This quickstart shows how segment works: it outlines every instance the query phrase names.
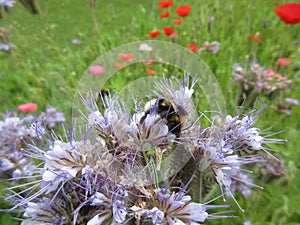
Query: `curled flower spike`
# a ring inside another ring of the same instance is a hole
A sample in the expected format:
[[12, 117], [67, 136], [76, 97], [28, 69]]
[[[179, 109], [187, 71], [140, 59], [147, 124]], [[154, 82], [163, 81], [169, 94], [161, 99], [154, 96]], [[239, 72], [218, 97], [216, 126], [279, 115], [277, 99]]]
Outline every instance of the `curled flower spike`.
[[217, 54], [219, 52], [220, 48], [220, 43], [216, 41], [214, 41], [210, 43], [209, 42], [205, 42], [203, 43], [201, 48], [198, 50], [198, 54], [201, 55], [203, 51], [208, 51], [212, 53], [213, 54]]
[[241, 210], [243, 211], [234, 197], [234, 192], [238, 191], [247, 197], [252, 193], [250, 188], [254, 187], [263, 188], [252, 183], [252, 179], [249, 177], [250, 171], [246, 172], [243, 168], [244, 165], [264, 162], [264, 159], [261, 154], [257, 154], [258, 150], [265, 152], [269, 155], [271, 155], [268, 150], [264, 145], [271, 143], [284, 143], [284, 141], [267, 137], [263, 137], [262, 132], [257, 128], [253, 126], [254, 122], [258, 115], [253, 112], [249, 115], [246, 115], [240, 119], [238, 114], [234, 117], [227, 115], [224, 120], [220, 123], [213, 125], [202, 134], [199, 139], [200, 152], [201, 158], [199, 158], [199, 169], [203, 171], [210, 167], [216, 180], [225, 196], [227, 195], [234, 199]]
[[2, 178], [11, 179], [16, 182], [20, 177], [26, 176], [30, 176], [33, 172], [35, 168], [30, 159], [25, 155], [24, 148], [26, 148], [27, 143], [31, 141], [37, 141], [37, 135], [31, 127], [26, 125], [25, 118], [20, 118], [15, 115], [11, 114], [7, 114], [3, 116], [3, 121], [0, 121], [0, 175]]
[[155, 206], [151, 209], [147, 210], [148, 211], [142, 215], [147, 219], [151, 219], [153, 224], [198, 224], [205, 221], [210, 215], [205, 210], [216, 208], [227, 208], [230, 206], [214, 206], [202, 204], [191, 202], [191, 197], [187, 195], [183, 192], [174, 193], [170, 194], [169, 192], [164, 189], [156, 189], [154, 195], [151, 200]]
[[291, 111], [294, 106], [298, 106], [299, 104], [299, 100], [297, 99], [289, 98], [285, 98], [283, 102], [278, 103], [277, 107], [276, 105], [276, 110], [279, 112], [284, 113], [288, 115], [292, 114], [291, 113]]
[[61, 112], [59, 112], [54, 108], [51, 107], [46, 109], [46, 112], [42, 112], [40, 116], [39, 117], [39, 121], [40, 119], [41, 123], [45, 124], [47, 128], [52, 129], [57, 126], [57, 125], [65, 122], [65, 117], [63, 113]]
[[237, 64], [234, 67], [233, 76], [235, 82], [240, 83], [241, 87], [240, 91], [240, 95], [238, 97], [238, 105], [242, 105], [246, 101], [247, 105], [250, 107], [254, 106], [254, 103], [259, 94], [263, 94], [267, 97], [270, 97], [277, 93], [281, 92], [293, 87], [293, 82], [286, 77], [280, 74], [275, 72], [271, 69], [266, 69], [257, 63], [256, 62], [252, 62], [248, 71], [243, 67]]
[[50, 201], [52, 200], [47, 198], [43, 198], [37, 203], [33, 202], [29, 202], [25, 210], [24, 217], [27, 217], [28, 219], [23, 220], [21, 224], [22, 225], [28, 225], [37, 224], [46, 225], [50, 223], [53, 224], [61, 224], [66, 222], [67, 221], [65, 217], [63, 216], [63, 212], [61, 212], [58, 205], [52, 204], [54, 203]]
[[49, 129], [53, 129], [60, 123], [64, 122], [64, 116], [61, 112], [57, 112], [55, 108], [48, 108], [46, 112], [43, 112], [37, 117], [29, 115], [23, 118], [18, 117], [16, 114], [10, 113], [3, 115], [3, 121], [0, 121], [0, 174], [2, 178], [7, 178], [16, 183], [20, 177], [24, 177], [32, 175], [35, 171], [36, 167], [28, 155], [27, 149], [29, 144], [35, 143], [35, 145], [39, 145], [43, 143], [44, 133]]

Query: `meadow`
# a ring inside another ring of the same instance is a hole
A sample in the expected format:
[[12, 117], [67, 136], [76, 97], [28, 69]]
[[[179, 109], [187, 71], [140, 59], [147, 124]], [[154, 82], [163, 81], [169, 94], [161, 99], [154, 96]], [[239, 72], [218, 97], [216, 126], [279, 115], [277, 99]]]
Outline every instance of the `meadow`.
[[[231, 199], [227, 203], [233, 205], [234, 214], [237, 218], [217, 220], [209, 220], [204, 224], [242, 224], [248, 220], [254, 225], [300, 225], [300, 182], [299, 169], [300, 165], [299, 118], [300, 114], [299, 106], [292, 107], [290, 115], [276, 111], [279, 99], [289, 98], [300, 99], [300, 91], [298, 87], [300, 80], [300, 23], [288, 25], [281, 21], [274, 11], [279, 5], [289, 1], [276, 2], [269, 0], [258, 0], [246, 1], [232, 0], [228, 1], [222, 0], [213, 1], [195, 0], [186, 1], [176, 0], [172, 9], [158, 9], [159, 1], [123, 0], [97, 1], [96, 7], [90, 7], [88, 1], [76, 0], [38, 1], [38, 15], [30, 14], [18, 1], [8, 14], [2, 12], [3, 17], [0, 21], [0, 27], [8, 30], [9, 41], [14, 45], [10, 52], [0, 51], [0, 112], [17, 112], [18, 105], [30, 102], [38, 104], [37, 114], [50, 106], [54, 107], [65, 114], [67, 123], [71, 123], [73, 101], [78, 83], [89, 67], [98, 57], [123, 44], [147, 40], [155, 40], [171, 42], [186, 48], [191, 44], [196, 44], [198, 49], [206, 42], [218, 41], [221, 49], [215, 54], [204, 50], [199, 57], [207, 64], [219, 83], [226, 103], [227, 112], [232, 115], [240, 110], [236, 104], [240, 86], [233, 80], [233, 69], [236, 64], [248, 66], [254, 61], [267, 68], [274, 70], [293, 81], [294, 85], [283, 93], [271, 98], [261, 95], [259, 101], [259, 105], [264, 102], [267, 106], [260, 114], [256, 126], [279, 133], [274, 137], [288, 140], [284, 145], [270, 145], [279, 152], [273, 153], [283, 159], [287, 173], [268, 182], [256, 180], [256, 184], [264, 186], [264, 190], [256, 189], [251, 197], [245, 198], [241, 195], [236, 197], [246, 213], [241, 212]], [[107, 88], [119, 90], [134, 78], [167, 75], [178, 72], [176, 68], [163, 66], [159, 62], [146, 66], [142, 65], [131, 65], [118, 71], [107, 84]], [[174, 25], [172, 19], [180, 19], [174, 12], [177, 6], [185, 4], [192, 6], [189, 15], [183, 18], [182, 24]], [[0, 224], [7, 225], [20, 224], [10, 218], [10, 214], [0, 213]], [[173, 26], [177, 34], [174, 38], [164, 34], [163, 27]], [[288, 58], [291, 63], [287, 66], [279, 66], [278, 62], [280, 58]], [[155, 38], [149, 37], [149, 31], [160, 30], [160, 35]], [[171, 18], [160, 18], [160, 13], [171, 10]], [[4, 188], [6, 184], [2, 183], [0, 187]], [[222, 203], [222, 198], [216, 201]]]

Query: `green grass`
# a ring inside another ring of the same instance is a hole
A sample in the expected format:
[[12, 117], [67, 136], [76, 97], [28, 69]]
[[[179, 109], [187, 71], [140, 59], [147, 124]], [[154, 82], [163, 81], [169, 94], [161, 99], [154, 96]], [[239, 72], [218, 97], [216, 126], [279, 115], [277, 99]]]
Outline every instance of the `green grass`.
[[[88, 67], [97, 57], [115, 47], [130, 42], [148, 39], [148, 32], [155, 29], [161, 30], [164, 26], [170, 25], [172, 20], [158, 18], [161, 11], [157, 7], [158, 1], [128, 0], [107, 0], [98, 1], [97, 8], [91, 10], [87, 3], [80, 0], [68, 0], [62, 1], [53, 0], [49, 1], [40, 1], [40, 15], [32, 16], [17, 2], [10, 15], [4, 15], [4, 19], [0, 20], [0, 27], [6, 27], [9, 31], [10, 41], [17, 47], [9, 54], [0, 51], [0, 112], [15, 111], [19, 104], [29, 102], [37, 102], [41, 111], [47, 106], [54, 106], [65, 113], [69, 119], [75, 90], [80, 79]], [[300, 82], [299, 58], [300, 54], [300, 45], [294, 45], [294, 41], [300, 41], [300, 24], [289, 26], [280, 21], [274, 12], [275, 7], [272, 1], [261, 0], [245, 1], [234, 0], [230, 1], [221, 0], [215, 1], [192, 0], [187, 3], [193, 7], [191, 13], [177, 29], [179, 35], [176, 43], [184, 47], [190, 43], [195, 43], [199, 46], [206, 41], [220, 41], [221, 49], [219, 53], [215, 55], [205, 52], [200, 56], [213, 72], [220, 83], [226, 102], [228, 111], [232, 114], [236, 113], [235, 98], [238, 89], [231, 80], [232, 68], [235, 63], [247, 63], [256, 58], [262, 65], [278, 70], [277, 62], [279, 57], [288, 57], [292, 62], [292, 66], [279, 70], [295, 82], [295, 88], [287, 91], [286, 96], [300, 99], [300, 92], [298, 86]], [[288, 175], [265, 185], [265, 191], [258, 190], [254, 197], [246, 200], [239, 197], [241, 203], [246, 210], [244, 214], [238, 211], [233, 202], [238, 219], [209, 222], [208, 224], [242, 224], [244, 220], [250, 220], [256, 225], [265, 224], [297, 224], [300, 220], [300, 196], [298, 190], [300, 183], [299, 173], [300, 159], [300, 143], [298, 139], [300, 126], [299, 119], [300, 114], [298, 106], [293, 109], [292, 115], [288, 116], [277, 113], [270, 107], [261, 114], [258, 124], [261, 128], [272, 128], [272, 132], [284, 130], [278, 137], [290, 140], [286, 145], [274, 147], [281, 151], [282, 156], [289, 171]], [[145, 67], [133, 65], [117, 73], [110, 82], [117, 89], [121, 88], [136, 73], [140, 76], [147, 76]], [[263, 36], [263, 41], [255, 45], [249, 41], [249, 36], [259, 34]], [[8, 221], [8, 216], [3, 214], [0, 218], [0, 224], [19, 224]], [[207, 28], [207, 18], [214, 16], [211, 32]], [[78, 38], [82, 44], [78, 46], [71, 44], [72, 38]], [[169, 38], [162, 34], [156, 40], [170, 41]], [[157, 72], [163, 72], [165, 68], [157, 64]], [[177, 0], [175, 5], [188, 4], [184, 1]], [[268, 22], [268, 27], [262, 27], [263, 22]]]

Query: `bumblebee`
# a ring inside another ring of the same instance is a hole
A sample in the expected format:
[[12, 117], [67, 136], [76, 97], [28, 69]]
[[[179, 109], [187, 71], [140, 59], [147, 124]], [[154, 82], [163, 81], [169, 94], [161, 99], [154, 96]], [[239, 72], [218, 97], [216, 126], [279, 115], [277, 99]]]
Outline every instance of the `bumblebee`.
[[109, 98], [111, 95], [111, 93], [109, 89], [104, 88], [102, 89], [101, 90], [94, 93], [94, 98], [95, 102], [98, 107], [98, 108], [102, 108], [105, 107], [105, 103], [107, 98]]
[[179, 137], [186, 120], [186, 114], [185, 110], [180, 107], [177, 106], [169, 101], [165, 99], [154, 99], [146, 103], [145, 108], [145, 115], [141, 118], [141, 124], [145, 119], [147, 115], [154, 112], [155, 113], [159, 114], [161, 118], [166, 119], [167, 123], [166, 123], [170, 132]]
[[110, 95], [110, 93], [109, 89], [104, 88], [102, 89], [101, 90], [98, 94], [98, 99], [104, 99], [102, 98], [106, 97]]

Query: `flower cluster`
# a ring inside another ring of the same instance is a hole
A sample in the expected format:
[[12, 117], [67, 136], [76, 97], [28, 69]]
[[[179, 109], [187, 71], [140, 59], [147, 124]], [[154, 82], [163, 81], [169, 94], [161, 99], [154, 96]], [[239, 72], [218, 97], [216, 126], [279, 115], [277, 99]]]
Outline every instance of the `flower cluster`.
[[52, 129], [65, 122], [65, 117], [63, 113], [58, 111], [54, 108], [52, 107], [50, 107], [46, 109], [46, 111], [41, 113], [37, 120], [38, 121], [44, 125], [42, 126], [49, 128], [47, 129]]
[[285, 98], [284, 101], [279, 102], [276, 107], [276, 110], [281, 113], [283, 113], [287, 115], [290, 115], [291, 113], [292, 107], [300, 105], [299, 104], [299, 103], [298, 99], [289, 98]]
[[10, 52], [10, 50], [14, 48], [14, 45], [11, 43], [0, 43], [0, 51]]
[[1, 178], [11, 178], [16, 181], [21, 177], [31, 175], [36, 167], [32, 164], [32, 160], [26, 154], [27, 145], [33, 142], [37, 145], [41, 143], [41, 139], [46, 130], [55, 128], [59, 124], [65, 122], [64, 116], [61, 112], [57, 112], [55, 108], [48, 108], [46, 112], [42, 112], [39, 117], [31, 116], [29, 115], [23, 118], [21, 118], [14, 114], [10, 113], [3, 116], [3, 119], [0, 123], [0, 174]]
[[[37, 1], [35, 0], [27, 0], [25, 1], [20, 1], [20, 2], [29, 12], [33, 14], [37, 14], [38, 12]], [[2, 12], [2, 7], [6, 13], [10, 13], [10, 10], [14, 5], [16, 1], [14, 0], [0, 0], [0, 19], [4, 18], [3, 17]]]
[[266, 69], [257, 63], [253, 61], [250, 66], [249, 71], [237, 63], [234, 67], [233, 72], [234, 81], [240, 84], [241, 89], [240, 94], [238, 100], [238, 105], [242, 105], [246, 101], [248, 101], [248, 106], [252, 107], [257, 97], [261, 94], [269, 98], [273, 98], [275, 94], [288, 89], [289, 88], [293, 87], [293, 82], [287, 78], [278, 73], [276, 73], [271, 69]]
[[0, 3], [0, 19], [3, 18], [2, 13], [2, 7], [6, 13], [9, 13], [10, 12], [10, 8], [14, 6], [15, 2], [14, 0], [1, 0]]
[[[187, 44], [186, 47], [191, 50], [191, 51], [196, 52], [200, 55], [201, 55], [203, 51], [212, 52], [210, 53], [215, 54], [219, 52], [220, 48], [220, 43], [216, 41], [209, 42], [207, 41], [203, 43], [201, 48], [198, 48], [198, 44], [194, 43]], [[180, 17], [178, 18], [173, 20], [173, 24], [176, 26], [183, 25], [180, 25], [184, 22], [184, 18], [188, 16], [192, 8], [191, 6], [187, 5], [183, 5], [178, 7], [175, 11], [175, 13]], [[179, 29], [174, 29], [174, 27], [168, 25], [163, 28], [163, 33], [164, 31], [165, 35], [169, 37], [174, 41], [177, 39]], [[158, 6], [158, 8], [163, 9], [165, 9], [173, 6], [174, 5], [174, 1], [161, 1]], [[161, 34], [161, 30], [153, 30], [148, 33], [149, 38], [156, 38]], [[161, 19], [168, 18], [172, 16], [171, 11], [161, 12], [160, 17]], [[212, 28], [212, 24], [214, 20], [214, 17], [210, 17], [207, 21], [208, 27], [208, 31], [210, 32]]]
[[[178, 17], [173, 20], [173, 24], [176, 26], [177, 26], [183, 23], [183, 19], [189, 15], [192, 7], [188, 5], [180, 5], [182, 6], [178, 6], [174, 12], [180, 17]], [[173, 27], [169, 26], [163, 28], [165, 35], [173, 39], [175, 39], [176, 38], [178, 34]], [[169, 0], [167, 1], [163, 1], [159, 2], [158, 7], [160, 9], [164, 9], [171, 8], [174, 4], [174, 2]], [[161, 32], [160, 30], [154, 30], [150, 32], [149, 32], [148, 36], [151, 38], [155, 38], [159, 36]], [[172, 13], [169, 11], [165, 11], [160, 13], [160, 18], [163, 19], [167, 18], [172, 17]]]
[[[250, 188], [255, 186], [245, 165], [263, 162], [263, 155], [257, 155], [258, 150], [262, 153], [266, 152], [265, 143], [280, 143], [280, 140], [264, 137], [260, 129], [253, 125], [258, 114], [252, 112], [248, 115], [222, 116], [208, 127], [201, 126], [192, 98], [197, 78], [191, 79], [188, 75], [182, 80], [164, 78], [156, 83], [151, 97], [145, 102], [136, 100], [134, 109], [128, 109], [121, 98], [113, 94], [103, 96], [103, 109], [99, 109], [89, 93], [83, 100], [90, 113], [86, 116], [87, 130], [82, 139], [76, 140], [74, 135], [70, 134], [68, 140], [63, 140], [54, 135], [54, 140], [47, 139], [49, 145], [43, 146], [31, 145], [27, 152], [41, 162], [33, 172], [29, 182], [22, 185], [23, 189], [19, 186], [8, 188], [13, 193], [6, 199], [14, 205], [13, 209], [19, 208], [23, 209], [25, 218], [21, 224], [85, 224], [89, 225], [106, 224], [152, 224], [156, 225], [167, 224], [199, 224], [209, 219], [218, 219], [231, 217], [228, 205], [211, 205], [203, 200], [213, 185], [219, 185], [223, 193], [222, 196], [234, 198], [234, 192], [240, 192], [247, 197], [251, 192]], [[209, 212], [210, 209], [224, 209], [224, 212]]]
[[[0, 29], [0, 51], [3, 51], [10, 52], [11, 49], [15, 47], [14, 46], [13, 44], [9, 42], [8, 31], [7, 29], [1, 28]], [[0, 9], [0, 19], [1, 17], [1, 8]], [[1, 7], [1, 3], [0, 6]]]
[[200, 56], [203, 51], [208, 51], [212, 53], [213, 54], [217, 54], [219, 52], [220, 48], [220, 43], [216, 41], [211, 41], [213, 42], [205, 42], [203, 43], [201, 48], [198, 51], [198, 53]]
[[260, 163], [265, 161], [265, 156], [257, 153], [262, 151], [268, 153], [267, 149], [263, 146], [267, 143], [280, 143], [284, 141], [280, 140], [263, 137], [262, 132], [259, 128], [252, 126], [258, 116], [253, 112], [248, 115], [241, 116], [237, 115], [233, 117], [229, 115], [225, 117], [225, 119], [217, 124], [210, 127], [203, 133], [200, 142], [200, 148], [201, 154], [205, 156], [205, 161], [202, 156], [199, 166], [202, 171], [210, 167], [221, 190], [227, 195], [234, 198], [234, 192], [240, 192], [246, 197], [250, 196], [252, 187], [260, 187], [252, 183], [252, 178], [250, 177], [251, 171], [246, 170], [243, 166], [250, 164]]
[[36, 138], [36, 134], [33, 128], [26, 127], [24, 119], [20, 119], [20, 118], [12, 114], [8, 114], [4, 116], [3, 121], [0, 121], [0, 176], [3, 178], [18, 178], [27, 175], [31, 174], [32, 168], [33, 166], [27, 157], [24, 156], [23, 150], [25, 146], [25, 142], [30, 140], [30, 137]]

